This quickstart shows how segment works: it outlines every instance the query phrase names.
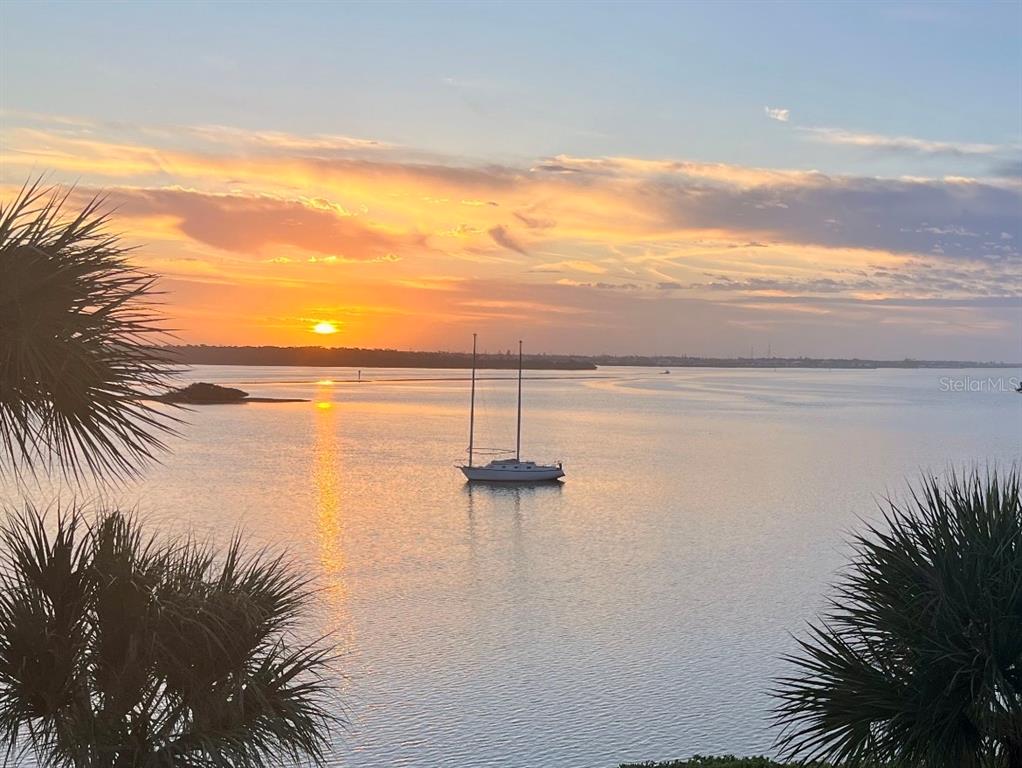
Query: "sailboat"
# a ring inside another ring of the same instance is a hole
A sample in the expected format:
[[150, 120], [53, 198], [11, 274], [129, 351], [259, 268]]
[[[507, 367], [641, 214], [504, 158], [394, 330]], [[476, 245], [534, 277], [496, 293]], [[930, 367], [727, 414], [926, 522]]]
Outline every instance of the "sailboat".
[[550, 464], [540, 464], [534, 461], [521, 459], [522, 376], [522, 342], [519, 341], [518, 391], [517, 408], [517, 433], [515, 455], [513, 459], [495, 459], [484, 465], [474, 465], [474, 424], [477, 350], [477, 335], [473, 333], [473, 348], [470, 411], [470, 429], [468, 453], [468, 464], [459, 467], [469, 481], [505, 482], [536, 482], [557, 480], [565, 475], [561, 462]]

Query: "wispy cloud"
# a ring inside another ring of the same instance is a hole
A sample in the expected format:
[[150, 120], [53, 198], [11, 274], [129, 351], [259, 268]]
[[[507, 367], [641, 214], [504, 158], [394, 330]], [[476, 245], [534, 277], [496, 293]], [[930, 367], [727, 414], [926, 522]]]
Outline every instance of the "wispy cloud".
[[940, 155], [957, 157], [998, 155], [1010, 148], [996, 144], [931, 140], [906, 136], [888, 136], [879, 134], [855, 132], [837, 128], [797, 126], [797, 130], [804, 132], [811, 140], [827, 144], [849, 146], [865, 149], [895, 152], [903, 152], [922, 155]]
[[[837, 146], [844, 146], [867, 150], [923, 156], [937, 156], [962, 158], [979, 157], [1006, 158], [1019, 153], [1021, 146], [992, 143], [940, 140], [900, 135], [888, 135], [869, 132], [855, 131], [837, 127], [802, 125], [791, 123], [791, 128], [812, 141]], [[790, 124], [790, 109], [764, 107], [765, 114], [769, 119]]]
[[528, 252], [525, 246], [514, 236], [506, 225], [499, 225], [489, 229], [489, 234], [496, 243], [503, 247], [526, 256]]
[[394, 147], [386, 142], [335, 135], [315, 134], [306, 136], [279, 131], [254, 131], [219, 125], [207, 125], [164, 130], [168, 132], [197, 138], [210, 142], [276, 149], [320, 151], [382, 149]]

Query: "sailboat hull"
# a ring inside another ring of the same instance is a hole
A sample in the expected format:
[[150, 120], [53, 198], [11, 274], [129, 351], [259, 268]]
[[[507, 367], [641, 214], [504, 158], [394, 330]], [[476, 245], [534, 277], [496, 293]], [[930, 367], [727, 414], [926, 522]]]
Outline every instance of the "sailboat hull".
[[550, 481], [562, 478], [565, 474], [560, 465], [539, 465], [529, 462], [493, 462], [484, 466], [461, 466], [460, 469], [469, 481], [521, 483]]

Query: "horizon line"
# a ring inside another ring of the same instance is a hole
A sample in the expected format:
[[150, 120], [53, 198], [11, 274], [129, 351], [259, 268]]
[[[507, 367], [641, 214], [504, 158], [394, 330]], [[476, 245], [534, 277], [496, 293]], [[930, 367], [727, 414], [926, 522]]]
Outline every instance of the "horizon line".
[[[722, 360], [735, 361], [739, 360], [756, 361], [830, 361], [876, 363], [953, 363], [958, 365], [973, 364], [979, 366], [1022, 367], [1022, 361], [960, 359], [946, 358], [919, 358], [911, 357], [895, 358], [797, 355], [793, 356], [770, 355], [766, 356], [751, 356], [735, 355], [729, 356], [681, 353], [585, 353], [529, 352], [525, 356], [580, 359], [593, 361], [600, 358], [621, 359], [632, 358], [654, 360]], [[232, 350], [242, 349], [317, 350], [340, 352], [386, 352], [402, 354], [446, 355], [472, 355], [472, 350], [420, 349], [389, 347], [326, 346], [320, 345], [226, 344], [188, 343], [159, 345], [161, 349], [175, 349], [198, 348]], [[476, 354], [496, 357], [506, 357], [510, 352], [506, 350], [498, 352], [479, 352]]]

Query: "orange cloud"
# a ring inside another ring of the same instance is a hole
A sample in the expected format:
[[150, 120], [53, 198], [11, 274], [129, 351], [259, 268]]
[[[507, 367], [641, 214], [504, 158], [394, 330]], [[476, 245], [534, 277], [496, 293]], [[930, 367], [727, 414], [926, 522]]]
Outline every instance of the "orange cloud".
[[980, 180], [858, 178], [683, 160], [559, 155], [519, 167], [435, 157], [369, 140], [320, 135], [308, 136], [216, 126], [183, 127], [115, 126], [33, 116], [6, 120], [0, 147], [0, 185], [18, 184], [36, 168], [52, 168], [54, 181], [79, 178], [89, 189], [107, 189], [130, 240], [147, 244], [138, 257], [143, 265], [173, 278], [175, 310], [191, 339], [299, 343], [311, 317], [341, 317], [315, 307], [361, 307], [344, 321], [337, 343], [428, 345], [502, 318], [546, 328], [552, 316], [569, 326], [557, 342], [579, 341], [595, 327], [645, 334], [674, 328], [672, 312], [744, 329], [794, 322], [794, 315], [850, 318], [853, 306], [869, 306], [876, 316], [882, 301], [953, 299], [973, 303], [968, 327], [1000, 322], [974, 315], [1002, 311], [988, 302], [1010, 300], [1019, 291], [1022, 189]]
[[201, 243], [225, 250], [257, 255], [272, 246], [286, 245], [346, 260], [393, 260], [394, 252], [426, 247], [424, 237], [414, 233], [396, 235], [354, 216], [343, 215], [331, 206], [266, 196], [251, 196], [232, 194], [209, 194], [179, 189], [120, 189], [111, 195], [111, 202], [117, 204], [122, 215], [129, 217], [169, 217], [176, 221], [181, 233]]

